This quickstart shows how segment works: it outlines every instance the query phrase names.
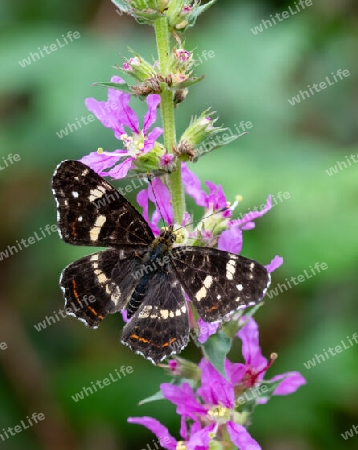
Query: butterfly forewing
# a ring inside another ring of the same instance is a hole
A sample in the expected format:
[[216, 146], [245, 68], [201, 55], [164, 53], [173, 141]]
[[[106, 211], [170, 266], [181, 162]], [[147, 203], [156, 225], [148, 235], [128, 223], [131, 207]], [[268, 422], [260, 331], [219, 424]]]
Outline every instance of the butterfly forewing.
[[78, 161], [64, 161], [57, 168], [53, 177], [52, 186], [58, 209], [58, 225], [61, 238], [70, 244], [106, 247], [110, 246], [128, 246], [149, 245], [155, 237], [145, 220], [133, 206], [110, 184], [84, 164]]
[[172, 263], [175, 269], [177, 277], [197, 310], [200, 316], [204, 321], [211, 322], [222, 319], [225, 315], [240, 308], [256, 304], [263, 298], [270, 283], [270, 276], [265, 267], [257, 262], [241, 256], [211, 248], [195, 247], [177, 247], [172, 250]]
[[163, 272], [157, 272], [148, 281], [146, 293], [140, 306], [128, 324], [124, 328], [121, 341], [137, 353], [141, 354], [156, 364], [171, 354], [178, 353], [187, 345], [189, 338], [189, 330], [188, 307], [181, 287], [173, 272], [168, 265]]

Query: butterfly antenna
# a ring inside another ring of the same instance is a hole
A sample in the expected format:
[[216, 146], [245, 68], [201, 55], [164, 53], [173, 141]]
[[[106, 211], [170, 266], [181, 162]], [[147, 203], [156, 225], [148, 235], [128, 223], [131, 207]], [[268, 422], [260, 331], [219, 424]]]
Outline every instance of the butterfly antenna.
[[155, 177], [153, 173], [147, 172], [148, 183], [149, 183], [152, 189], [153, 194], [155, 201], [156, 206], [159, 212], [161, 218], [164, 224], [165, 224], [164, 218], [160, 208], [158, 200], [153, 186], [152, 181]]
[[176, 229], [176, 231], [181, 230], [179, 229], [185, 228], [190, 225], [194, 224], [195, 222], [199, 222], [203, 221], [212, 216], [216, 214], [224, 212], [231, 209], [231, 207], [229, 206], [225, 207], [224, 207], [206, 216], [199, 220], [195, 221], [189, 223], [184, 226], [179, 227], [181, 228]]

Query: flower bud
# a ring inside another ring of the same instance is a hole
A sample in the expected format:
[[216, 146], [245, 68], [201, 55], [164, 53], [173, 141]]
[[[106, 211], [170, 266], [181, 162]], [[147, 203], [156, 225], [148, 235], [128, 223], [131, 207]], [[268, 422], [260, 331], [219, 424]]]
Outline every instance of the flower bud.
[[214, 124], [217, 119], [213, 119], [209, 116], [214, 113], [208, 113], [208, 111], [204, 111], [198, 118], [194, 118], [191, 122], [189, 126], [185, 131], [181, 137], [180, 142], [180, 146], [184, 142], [188, 146], [193, 146], [194, 148], [207, 138], [219, 132], [225, 130], [221, 127], [215, 127]]

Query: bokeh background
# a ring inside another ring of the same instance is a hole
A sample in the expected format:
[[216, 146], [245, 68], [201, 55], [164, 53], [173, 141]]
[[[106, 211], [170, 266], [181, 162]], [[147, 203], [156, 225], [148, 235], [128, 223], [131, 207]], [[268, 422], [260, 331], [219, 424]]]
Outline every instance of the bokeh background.
[[[257, 223], [256, 229], [245, 233], [243, 254], [267, 264], [276, 253], [284, 257], [285, 263], [274, 275], [273, 286], [310, 269], [316, 262], [328, 264], [328, 269], [266, 302], [256, 317], [260, 325], [262, 349], [267, 356], [274, 351], [280, 355], [268, 375], [297, 370], [305, 376], [308, 384], [289, 397], [277, 397], [256, 410], [250, 431], [266, 450], [357, 449], [358, 434], [347, 440], [340, 435], [358, 423], [358, 344], [307, 370], [303, 363], [358, 332], [357, 303], [358, 239], [358, 164], [352, 164], [330, 176], [325, 171], [358, 151], [358, 114], [357, 4], [352, 0], [313, 0], [312, 6], [255, 35], [251, 29], [295, 2], [280, 1], [240, 2], [220, 1], [199, 19], [196, 27], [186, 34], [186, 47], [199, 56], [205, 51], [216, 54], [196, 67], [196, 74], [205, 74], [205, 80], [192, 88], [186, 101], [176, 110], [178, 134], [186, 128], [192, 114], [198, 114], [210, 106], [220, 115], [220, 121], [235, 132], [234, 126], [243, 120], [253, 122], [251, 133], [228, 146], [206, 156], [191, 168], [204, 180], [222, 184], [229, 199], [240, 193], [243, 197], [239, 212], [261, 205], [270, 193], [288, 192], [290, 198], [279, 203]], [[178, 437], [179, 422], [172, 405], [164, 401], [138, 407], [137, 402], [157, 391], [159, 383], [170, 379], [161, 371], [119, 344], [122, 322], [120, 315], [111, 316], [94, 332], [72, 318], [63, 319], [39, 332], [33, 326], [64, 306], [57, 279], [63, 267], [90, 250], [72, 247], [62, 242], [56, 232], [48, 237], [0, 262], [0, 343], [5, 342], [8, 348], [0, 351], [0, 429], [14, 426], [34, 412], [43, 412], [47, 420], [0, 443], [1, 448], [38, 450], [154, 449], [153, 434], [139, 426], [126, 424], [127, 416], [150, 415], [164, 422]], [[77, 159], [101, 146], [112, 151], [119, 146], [111, 131], [95, 121], [61, 138], [55, 133], [89, 113], [83, 104], [86, 97], [106, 98], [106, 89], [90, 86], [93, 81], [107, 81], [116, 72], [111, 66], [121, 63], [128, 45], [151, 60], [155, 56], [154, 37], [151, 27], [137, 25], [132, 18], [117, 14], [110, 0], [1, 1], [0, 6], [0, 165], [8, 154], [20, 154], [21, 160], [0, 171], [0, 206], [1, 222], [0, 251], [56, 222], [56, 210], [50, 187], [53, 170], [62, 159]], [[92, 382], [106, 377], [122, 366], [133, 366], [133, 374], [76, 403], [70, 397]], [[339, 69], [349, 69], [350, 76], [294, 106], [287, 101], [309, 85], [320, 82]], [[25, 67], [18, 63], [45, 45], [50, 45], [69, 31], [79, 31], [81, 38]], [[184, 355], [199, 358], [195, 349], [190, 346]], [[144, 111], [143, 105], [134, 99], [133, 105], [139, 113]], [[127, 197], [135, 202], [135, 193]]]

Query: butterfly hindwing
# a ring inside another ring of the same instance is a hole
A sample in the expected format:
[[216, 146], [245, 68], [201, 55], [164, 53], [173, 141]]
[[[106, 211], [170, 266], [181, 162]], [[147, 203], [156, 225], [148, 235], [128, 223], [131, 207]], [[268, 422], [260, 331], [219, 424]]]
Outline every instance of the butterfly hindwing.
[[188, 306], [179, 282], [176, 278], [172, 270], [168, 269], [154, 274], [149, 278], [146, 293], [140, 306], [130, 321], [125, 327], [121, 339], [122, 343], [130, 347], [133, 351], [142, 355], [156, 364], [171, 354], [178, 353], [186, 346], [189, 340], [189, 329]]
[[112, 249], [96, 253], [84, 257], [74, 262], [65, 268], [61, 275], [60, 285], [64, 293], [66, 313], [76, 317], [90, 327], [97, 328], [106, 315], [120, 311], [131, 296], [137, 282], [131, 275], [132, 271], [137, 269], [137, 265], [141, 263], [134, 256], [133, 250], [123, 250]]
[[149, 245], [155, 237], [147, 223], [138, 211], [109, 183], [84, 164], [78, 161], [64, 161], [57, 168], [53, 177], [52, 186], [58, 209], [58, 225], [61, 238], [66, 242], [77, 245], [96, 246], [104, 247], [130, 245], [128, 246]]
[[187, 247], [176, 247], [172, 251], [172, 263], [175, 269], [177, 277], [203, 320], [207, 322], [211, 322], [222, 319], [225, 315], [240, 308], [256, 304], [263, 298], [270, 283], [270, 275], [264, 267], [257, 262], [242, 256], [206, 247]]

